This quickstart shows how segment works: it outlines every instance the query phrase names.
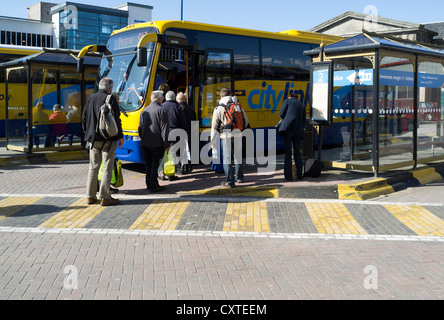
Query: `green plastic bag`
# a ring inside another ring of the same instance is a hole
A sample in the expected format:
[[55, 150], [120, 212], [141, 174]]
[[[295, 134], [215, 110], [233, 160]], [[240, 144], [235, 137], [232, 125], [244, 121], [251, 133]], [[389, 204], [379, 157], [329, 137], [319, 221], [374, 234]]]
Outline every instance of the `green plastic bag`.
[[174, 176], [175, 174], [175, 164], [174, 159], [170, 152], [169, 151], [165, 151], [164, 158], [164, 172], [165, 176]]
[[[114, 161], [114, 167], [112, 173], [111, 185], [117, 188], [123, 185], [124, 184], [123, 180], [122, 167], [122, 161], [116, 158]], [[103, 168], [103, 162], [102, 162], [99, 171], [98, 180], [102, 182]]]
[[122, 161], [118, 159], [115, 159], [115, 164], [113, 172], [113, 179], [115, 176], [115, 183], [111, 182], [112, 185], [117, 188], [123, 186], [124, 182], [122, 170]]

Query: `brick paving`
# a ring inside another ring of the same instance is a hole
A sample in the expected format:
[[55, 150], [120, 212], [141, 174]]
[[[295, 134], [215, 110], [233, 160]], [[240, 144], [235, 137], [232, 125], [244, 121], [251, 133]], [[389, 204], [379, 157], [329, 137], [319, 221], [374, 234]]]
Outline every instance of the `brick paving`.
[[[192, 197], [182, 195], [181, 191], [197, 187], [217, 189], [222, 177], [203, 169], [190, 176], [174, 182], [164, 182], [169, 192], [154, 196], [147, 193], [143, 185], [143, 170], [134, 165], [125, 166], [125, 184], [120, 193], [121, 205], [105, 209], [87, 220], [82, 216], [90, 214], [82, 203], [85, 191], [87, 161], [70, 161], [62, 163], [36, 164], [0, 169], [0, 285], [0, 300], [45, 299], [49, 300], [138, 299], [250, 300], [371, 299], [427, 299], [440, 300], [444, 298], [444, 237], [420, 236], [394, 216], [384, 204], [393, 205], [393, 201], [415, 202], [439, 219], [428, 225], [428, 232], [439, 230], [444, 217], [441, 182], [377, 199], [378, 202], [341, 202], [340, 209], [334, 217], [326, 211], [309, 212], [307, 203], [316, 201], [304, 200], [253, 198], [224, 198], [219, 195]], [[159, 211], [159, 217], [170, 218], [175, 201], [188, 202], [186, 209], [180, 212], [180, 219], [169, 221], [175, 230], [130, 230], [137, 220], [152, 205], [158, 209], [165, 203], [165, 211]], [[304, 180], [300, 186], [318, 186], [318, 196], [327, 195], [322, 188], [332, 181], [345, 181], [350, 175], [338, 176], [337, 172], [324, 175], [324, 181]], [[339, 225], [334, 234], [320, 234], [315, 218], [320, 222]], [[47, 223], [57, 215], [76, 224], [59, 227]], [[352, 223], [358, 223], [365, 232], [349, 235], [342, 228]], [[277, 175], [261, 180], [264, 184], [273, 185], [282, 183], [279, 170]], [[259, 232], [254, 231], [255, 223], [261, 220], [265, 211], [268, 219]], [[73, 271], [78, 271], [78, 287], [70, 290]], [[367, 289], [369, 277], [378, 284], [376, 289]], [[72, 219], [66, 208], [79, 215], [80, 220]], [[340, 224], [351, 216], [355, 221]], [[249, 185], [255, 185], [251, 171]], [[226, 218], [227, 212], [231, 212], [229, 225]], [[367, 267], [378, 273], [366, 273]], [[420, 216], [415, 221], [422, 224]], [[230, 232], [223, 231], [228, 225]]]
[[[17, 231], [13, 232], [0, 232], [0, 299], [101, 299], [183, 299], [206, 300], [233, 299], [237, 300], [316, 299], [444, 299], [444, 252], [442, 243], [421, 241], [345, 240], [275, 238], [268, 237], [215, 235], [145, 235], [85, 233], [79, 231], [75, 233], [28, 232]], [[366, 280], [369, 274], [364, 271], [367, 266], [376, 266], [376, 289], [366, 289]], [[70, 275], [66, 268], [73, 265], [78, 273], [77, 290], [64, 285]]]

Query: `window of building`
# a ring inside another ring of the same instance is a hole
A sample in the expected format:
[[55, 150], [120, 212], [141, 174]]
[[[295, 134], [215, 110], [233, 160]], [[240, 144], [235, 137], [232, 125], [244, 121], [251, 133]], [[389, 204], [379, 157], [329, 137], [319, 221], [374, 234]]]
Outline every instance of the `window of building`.
[[68, 49], [82, 49], [84, 46], [94, 44], [106, 44], [112, 32], [126, 26], [127, 18], [118, 16], [90, 12], [78, 11], [78, 27], [73, 33], [73, 30], [66, 30], [63, 25], [64, 17], [61, 16], [60, 21], [60, 47]]

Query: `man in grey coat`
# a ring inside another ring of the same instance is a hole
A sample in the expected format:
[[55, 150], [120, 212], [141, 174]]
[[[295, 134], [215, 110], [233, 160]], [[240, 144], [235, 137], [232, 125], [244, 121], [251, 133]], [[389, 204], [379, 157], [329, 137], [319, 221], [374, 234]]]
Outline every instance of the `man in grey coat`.
[[146, 183], [147, 189], [153, 193], [157, 192], [164, 191], [165, 187], [159, 185], [157, 180], [158, 176], [157, 170], [161, 159], [163, 158], [165, 150], [169, 150], [168, 134], [169, 132], [169, 122], [167, 113], [162, 107], [162, 103], [164, 99], [162, 91], [153, 91], [151, 95], [151, 104], [143, 110], [140, 116], [140, 120], [138, 130], [145, 162], [146, 174]]
[[300, 144], [304, 137], [304, 132], [306, 117], [306, 106], [297, 100], [294, 94], [290, 94], [287, 100], [285, 100], [279, 113], [279, 116], [283, 121], [279, 129], [279, 134], [283, 137], [285, 150], [284, 175], [286, 180], [293, 180], [292, 173], [292, 157], [293, 155], [297, 171], [297, 178], [302, 180], [302, 161], [300, 151]]
[[[88, 100], [82, 114], [82, 127], [84, 134], [84, 139], [91, 144], [90, 159], [87, 187], [87, 192], [88, 196], [87, 201], [88, 205], [96, 203], [98, 199], [96, 197], [98, 176], [100, 167], [102, 162], [104, 168], [98, 196], [102, 206], [111, 206], [119, 203], [119, 199], [112, 198], [110, 192], [110, 184], [112, 176], [112, 172], [114, 167], [114, 160], [117, 147], [121, 148], [124, 143], [122, 128], [120, 118], [120, 111], [118, 103], [112, 95], [113, 84], [113, 80], [109, 78], [102, 78], [99, 83], [99, 91], [91, 96]], [[106, 139], [97, 132], [97, 125], [100, 107], [103, 105], [108, 95], [111, 95], [110, 103], [114, 117], [118, 126], [118, 135], [112, 138]]]

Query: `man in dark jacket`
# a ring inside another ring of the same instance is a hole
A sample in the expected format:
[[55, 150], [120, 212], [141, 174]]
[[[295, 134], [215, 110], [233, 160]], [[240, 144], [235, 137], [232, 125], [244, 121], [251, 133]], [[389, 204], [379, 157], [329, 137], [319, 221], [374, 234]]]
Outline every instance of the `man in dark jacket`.
[[96, 196], [99, 170], [103, 161], [103, 173], [99, 191], [99, 197], [102, 206], [118, 205], [119, 200], [111, 197], [110, 192], [110, 185], [112, 177], [112, 173], [114, 166], [114, 161], [117, 145], [121, 148], [124, 142], [120, 117], [120, 109], [115, 98], [111, 95], [110, 104], [112, 107], [112, 111], [119, 129], [117, 136], [107, 139], [101, 136], [97, 131], [97, 125], [100, 107], [105, 103], [107, 96], [112, 94], [113, 84], [113, 80], [109, 78], [102, 78], [99, 83], [99, 91], [91, 96], [88, 100], [82, 114], [82, 129], [84, 133], [84, 137], [85, 141], [90, 143], [91, 148], [90, 155], [90, 160], [88, 178], [87, 184], [88, 204], [94, 204], [97, 200]]
[[290, 94], [287, 100], [285, 100], [279, 113], [279, 116], [283, 121], [279, 129], [279, 133], [283, 138], [285, 151], [284, 174], [286, 180], [293, 180], [292, 173], [292, 157], [293, 155], [297, 171], [297, 178], [302, 180], [302, 161], [300, 151], [300, 143], [304, 136], [304, 132], [306, 117], [306, 107], [296, 99], [294, 94]]
[[[179, 129], [183, 130], [188, 134], [190, 131], [187, 124], [184, 112], [176, 101], [176, 94], [172, 91], [168, 91], [165, 98], [167, 100], [162, 104], [162, 108], [167, 112], [169, 121], [169, 133], [175, 129]], [[184, 164], [185, 158], [185, 148], [181, 148], [180, 155], [183, 157], [179, 161], [176, 166], [176, 170], [179, 174], [183, 173], [182, 170], [182, 164]], [[175, 155], [180, 147], [178, 137], [177, 141], [171, 143], [170, 145], [172, 154]], [[178, 178], [175, 176], [169, 176], [168, 179], [171, 180], [175, 180]]]
[[138, 131], [141, 142], [142, 149], [145, 161], [146, 175], [146, 186], [152, 193], [157, 192], [164, 191], [165, 187], [159, 185], [157, 180], [158, 176], [158, 172], [157, 171], [160, 161], [164, 155], [165, 150], [169, 150], [169, 144], [168, 139], [169, 127], [168, 116], [166, 112], [162, 107], [163, 97], [163, 91], [153, 91], [151, 95], [151, 104], [143, 110], [140, 116]]

